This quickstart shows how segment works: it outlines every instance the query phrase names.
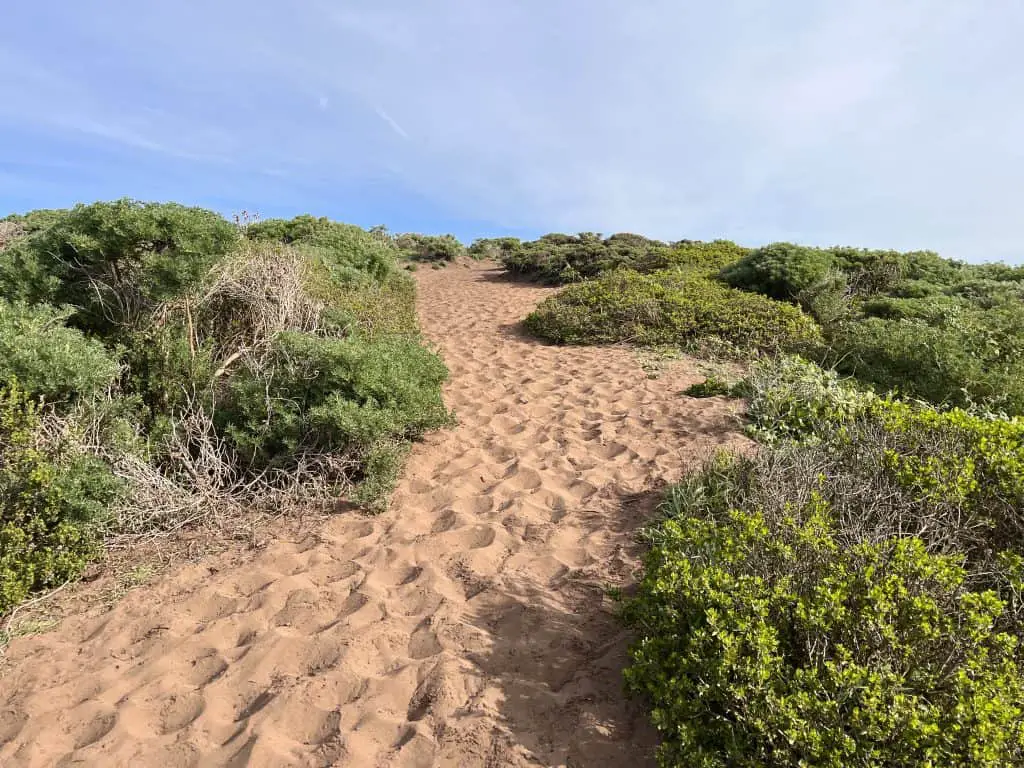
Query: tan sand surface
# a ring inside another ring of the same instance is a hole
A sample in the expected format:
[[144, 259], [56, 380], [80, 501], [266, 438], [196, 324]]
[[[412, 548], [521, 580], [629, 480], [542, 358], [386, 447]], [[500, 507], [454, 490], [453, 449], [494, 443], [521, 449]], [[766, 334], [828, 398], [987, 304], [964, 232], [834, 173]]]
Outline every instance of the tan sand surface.
[[684, 363], [651, 380], [627, 348], [548, 347], [522, 336], [515, 325], [551, 290], [507, 282], [491, 264], [418, 271], [420, 316], [425, 333], [441, 350], [453, 374], [445, 394], [460, 423], [416, 446], [389, 512], [376, 517], [343, 513], [297, 541], [279, 540], [241, 562], [212, 557], [167, 574], [105, 611], [70, 616], [52, 633], [13, 640], [0, 686], [0, 766], [459, 766], [649, 766], [656, 738], [638, 705], [624, 696], [621, 673], [628, 639], [618, 624], [606, 588], [630, 583], [637, 568], [636, 530], [652, 512], [657, 489], [721, 445], [742, 443], [730, 405], [722, 399], [693, 400], [677, 393], [703, 376]]

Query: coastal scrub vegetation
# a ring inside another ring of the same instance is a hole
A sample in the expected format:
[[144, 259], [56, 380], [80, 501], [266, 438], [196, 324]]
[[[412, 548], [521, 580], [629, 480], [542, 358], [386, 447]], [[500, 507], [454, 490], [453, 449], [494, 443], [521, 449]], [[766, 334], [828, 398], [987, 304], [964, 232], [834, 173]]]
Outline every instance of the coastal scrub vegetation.
[[440, 357], [423, 343], [416, 324], [414, 283], [397, 265], [402, 253], [395, 240], [323, 218], [231, 222], [211, 211], [168, 203], [144, 203], [126, 199], [8, 218], [0, 248], [0, 615], [30, 593], [74, 579], [110, 534], [181, 528], [224, 508], [280, 508], [294, 502], [329, 504], [346, 497], [375, 509], [385, 504], [409, 441], [450, 421], [439, 390], [448, 373]]

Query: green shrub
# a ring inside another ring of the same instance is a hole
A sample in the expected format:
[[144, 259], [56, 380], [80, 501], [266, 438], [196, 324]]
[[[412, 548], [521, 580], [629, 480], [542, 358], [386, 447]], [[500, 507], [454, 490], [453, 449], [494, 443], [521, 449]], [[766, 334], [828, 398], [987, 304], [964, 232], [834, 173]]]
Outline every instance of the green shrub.
[[475, 259], [484, 259], [503, 260], [507, 254], [511, 254], [521, 248], [523, 242], [518, 238], [508, 237], [500, 238], [479, 238], [472, 243], [468, 250], [469, 255]]
[[794, 300], [801, 292], [822, 281], [835, 266], [835, 256], [828, 250], [795, 245], [790, 243], [774, 243], [755, 250], [739, 261], [725, 268], [720, 274], [722, 280], [733, 287], [755, 292], [780, 300]]
[[755, 362], [743, 388], [749, 399], [747, 414], [751, 421], [751, 433], [766, 443], [782, 439], [809, 439], [824, 434], [836, 425], [845, 424], [864, 413], [876, 398], [871, 393], [862, 391], [850, 381], [841, 379], [834, 371], [824, 369], [813, 363], [798, 357], [784, 356], [779, 358]]
[[0, 220], [5, 223], [16, 224], [25, 232], [30, 234], [47, 228], [63, 217], [68, 213], [68, 209], [36, 209], [23, 214], [12, 214]]
[[540, 337], [559, 343], [606, 343], [629, 341], [644, 345], [682, 345], [708, 338], [719, 339], [746, 350], [770, 350], [791, 348], [814, 343], [819, 339], [815, 323], [795, 307], [752, 294], [731, 289], [695, 274], [669, 271], [646, 275], [627, 270], [620, 270], [599, 278], [565, 288], [558, 294], [545, 300], [525, 321], [526, 328]]
[[453, 235], [433, 236], [414, 234], [398, 235], [395, 240], [395, 244], [405, 257], [414, 261], [427, 262], [451, 262], [468, 253], [465, 247]]
[[72, 314], [72, 309], [60, 309], [47, 305], [27, 306], [21, 303], [13, 304], [0, 300], [0, 382], [17, 378], [30, 396], [41, 396], [51, 401], [68, 399], [77, 396], [89, 397], [106, 390], [117, 378], [121, 368], [114, 356], [98, 341], [88, 339], [78, 330], [66, 327], [65, 322]]
[[667, 261], [668, 245], [632, 234], [613, 235], [605, 239], [596, 233], [581, 233], [576, 236], [557, 234], [544, 235], [537, 241], [521, 243], [501, 243], [501, 259], [504, 267], [511, 272], [554, 284], [570, 283], [621, 268], [641, 268], [648, 263], [655, 265]]
[[735, 395], [735, 386], [728, 382], [715, 376], [708, 376], [704, 381], [696, 383], [687, 388], [683, 393], [687, 396], [695, 398], [706, 398], [720, 396], [730, 397]]
[[31, 591], [56, 586], [78, 575], [98, 548], [97, 526], [103, 522], [109, 507], [121, 492], [121, 486], [105, 464], [68, 446], [45, 439], [41, 432], [42, 416], [34, 402], [13, 382], [0, 390], [0, 615], [6, 613]]
[[[1024, 315], [1010, 306], [983, 312], [955, 312], [950, 304], [945, 312], [932, 316], [936, 326], [913, 320], [870, 318], [835, 329], [829, 336], [828, 350], [822, 359], [844, 372], [885, 391], [892, 390], [936, 404], [965, 405], [980, 403], [1015, 414], [1024, 413]], [[926, 314], [930, 311], [926, 306], [920, 309]]]
[[276, 242], [309, 246], [330, 273], [333, 279], [341, 283], [359, 282], [368, 278], [378, 281], [384, 280], [395, 268], [397, 249], [387, 240], [377, 237], [358, 227], [308, 215], [303, 215], [290, 220], [271, 219], [247, 226], [246, 235], [251, 240]]
[[155, 305], [179, 295], [200, 281], [216, 261], [234, 247], [238, 239], [236, 228], [214, 212], [172, 204], [142, 203], [126, 199], [113, 202], [77, 206], [36, 233], [0, 251], [0, 295], [34, 304], [42, 302], [75, 307], [72, 323], [83, 330], [106, 335], [124, 326], [133, 326], [145, 318]]
[[740, 246], [730, 240], [717, 240], [710, 242], [689, 241], [678, 243], [669, 248], [660, 248], [649, 251], [636, 266], [637, 271], [650, 272], [671, 268], [679, 268], [698, 271], [709, 276], [746, 257], [751, 253], [750, 249]]
[[362, 457], [384, 441], [409, 440], [446, 423], [448, 418], [439, 387], [448, 374], [442, 361], [413, 338], [389, 337], [367, 340], [357, 337], [341, 339], [287, 331], [275, 338], [272, 358], [257, 368], [244, 367], [229, 383], [216, 417], [219, 427], [244, 459], [253, 467], [284, 466], [305, 452], [355, 452]]
[[650, 700], [653, 721], [665, 738], [658, 755], [664, 766], [939, 766], [1013, 766], [1024, 762], [1024, 671], [1016, 654], [1018, 638], [994, 628], [1005, 607], [993, 592], [970, 590], [957, 557], [930, 554], [920, 540], [911, 537], [845, 546], [834, 534], [835, 521], [827, 502], [814, 498], [774, 520], [756, 511], [735, 510], [709, 518], [683, 514], [666, 521], [658, 531], [637, 596], [626, 605], [625, 616], [638, 635], [626, 675], [630, 688]]

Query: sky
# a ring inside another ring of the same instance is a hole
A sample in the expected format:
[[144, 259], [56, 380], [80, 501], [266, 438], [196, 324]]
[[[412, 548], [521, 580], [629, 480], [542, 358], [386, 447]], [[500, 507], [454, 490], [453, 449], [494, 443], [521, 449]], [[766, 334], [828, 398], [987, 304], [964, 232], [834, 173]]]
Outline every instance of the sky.
[[5, 3], [0, 31], [0, 214], [122, 197], [203, 205], [223, 212], [256, 211], [264, 218], [309, 212], [366, 226], [383, 224], [395, 231], [452, 232], [464, 240], [506, 234], [530, 237], [549, 231], [635, 232], [662, 239], [732, 239], [750, 246], [783, 239], [810, 244], [935, 250], [954, 259], [1024, 261], [1024, 4], [1017, 0], [721, 0], [696, 4], [675, 0], [276, 0], [93, 0]]

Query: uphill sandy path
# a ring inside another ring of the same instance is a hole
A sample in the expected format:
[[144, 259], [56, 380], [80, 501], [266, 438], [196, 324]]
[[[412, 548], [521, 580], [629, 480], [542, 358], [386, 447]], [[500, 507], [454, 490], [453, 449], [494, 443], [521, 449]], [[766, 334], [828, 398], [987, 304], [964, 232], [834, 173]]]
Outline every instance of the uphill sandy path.
[[422, 328], [443, 353], [453, 375], [445, 393], [461, 424], [416, 446], [390, 512], [375, 518], [342, 514], [300, 541], [278, 541], [241, 564], [214, 557], [167, 575], [149, 588], [134, 591], [108, 612], [70, 617], [54, 633], [13, 641], [0, 687], [0, 765], [285, 766], [647, 766], [655, 740], [638, 709], [623, 697], [621, 679], [626, 639], [616, 622], [604, 588], [627, 582], [636, 568], [634, 531], [650, 513], [654, 487], [677, 476], [717, 445], [740, 441], [727, 405], [719, 400], [692, 400], [676, 394], [701, 376], [683, 367], [650, 381], [628, 349], [546, 347], [521, 336], [514, 325], [550, 290], [505, 282], [486, 264], [418, 272]]

